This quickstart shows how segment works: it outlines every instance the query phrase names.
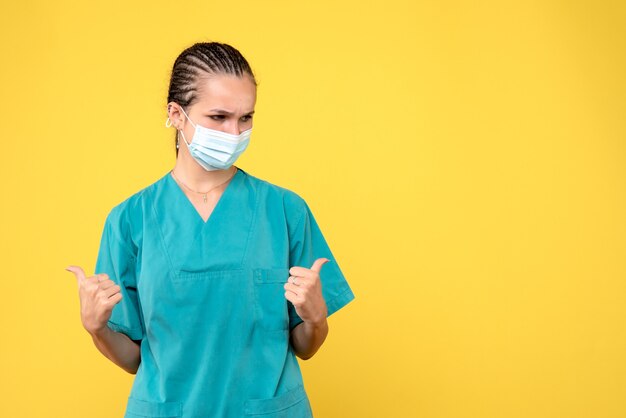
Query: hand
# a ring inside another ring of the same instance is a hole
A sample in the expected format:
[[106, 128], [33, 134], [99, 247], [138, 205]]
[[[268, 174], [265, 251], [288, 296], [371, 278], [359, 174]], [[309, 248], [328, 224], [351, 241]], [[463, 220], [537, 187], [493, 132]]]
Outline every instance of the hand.
[[65, 269], [75, 274], [77, 280], [79, 293], [81, 314], [81, 320], [84, 327], [90, 334], [97, 334], [107, 327], [107, 322], [111, 315], [113, 307], [122, 299], [121, 288], [109, 279], [108, 275], [103, 273], [88, 277], [86, 277], [82, 268], [78, 266], [70, 266]]
[[321, 283], [319, 273], [322, 266], [330, 260], [325, 258], [318, 258], [310, 269], [302, 267], [292, 267], [289, 271], [291, 275], [284, 287], [286, 291], [285, 296], [294, 306], [298, 315], [306, 322], [317, 324], [322, 323], [327, 318], [327, 307], [322, 294]]

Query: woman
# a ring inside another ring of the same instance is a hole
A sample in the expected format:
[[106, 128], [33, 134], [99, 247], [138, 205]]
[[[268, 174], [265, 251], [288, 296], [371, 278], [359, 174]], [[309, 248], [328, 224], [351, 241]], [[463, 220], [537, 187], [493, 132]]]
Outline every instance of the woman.
[[224, 43], [197, 43], [181, 53], [174, 63], [169, 89], [166, 126], [176, 128], [176, 164], [167, 174], [114, 207], [106, 217], [94, 276], [87, 277], [79, 266], [69, 266], [78, 280], [82, 322], [98, 349], [111, 361], [135, 376], [126, 407], [126, 417], [238, 417], [261, 414], [264, 418], [313, 416], [296, 357], [310, 359], [324, 342], [328, 332], [327, 317], [354, 299], [353, 293], [336, 262], [306, 202], [294, 192], [257, 178], [233, 164], [249, 143], [258, 84], [247, 61], [236, 49]]

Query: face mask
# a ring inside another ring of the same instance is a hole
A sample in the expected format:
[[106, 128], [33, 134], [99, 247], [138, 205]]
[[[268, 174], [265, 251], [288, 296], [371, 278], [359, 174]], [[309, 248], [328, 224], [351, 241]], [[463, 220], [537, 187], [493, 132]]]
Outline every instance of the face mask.
[[205, 170], [210, 171], [229, 168], [243, 152], [247, 148], [252, 128], [235, 135], [197, 125], [193, 123], [184, 110], [181, 109], [194, 128], [195, 130], [191, 143], [187, 142], [183, 132], [179, 130], [182, 135], [191, 155]]

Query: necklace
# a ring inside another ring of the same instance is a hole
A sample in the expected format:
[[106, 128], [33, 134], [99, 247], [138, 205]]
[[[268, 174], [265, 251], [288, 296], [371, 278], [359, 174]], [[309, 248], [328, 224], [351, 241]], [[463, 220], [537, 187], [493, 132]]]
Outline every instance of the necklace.
[[170, 172], [174, 178], [188, 190], [195, 193], [202, 194], [204, 203], [207, 203], [207, 194], [214, 189], [224, 184], [234, 177], [235, 173], [236, 174], [238, 170], [235, 166], [235, 171], [231, 177], [230, 177], [225, 181], [213, 187], [207, 191], [205, 192], [201, 192], [194, 190], [190, 188], [184, 183], [176, 177], [173, 172], [173, 168]]

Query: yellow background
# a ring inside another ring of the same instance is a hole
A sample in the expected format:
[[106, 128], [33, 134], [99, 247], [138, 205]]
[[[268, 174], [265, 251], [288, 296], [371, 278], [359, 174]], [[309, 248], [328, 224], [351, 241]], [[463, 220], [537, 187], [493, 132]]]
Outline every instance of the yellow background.
[[121, 417], [133, 378], [101, 355], [80, 323], [76, 281], [63, 267], [76, 263], [92, 275], [104, 217], [115, 204], [155, 181], [174, 165], [173, 130], [164, 128], [167, 89], [172, 62], [184, 48], [198, 41], [222, 41], [237, 47], [250, 62], [259, 82], [254, 137], [237, 164], [252, 174], [299, 193], [308, 201], [357, 298], [329, 319], [331, 333], [321, 350], [309, 361], [300, 361], [315, 417], [529, 418], [626, 416], [626, 264], [626, 8], [621, 1], [379, 1], [97, 2], [36, 0], [4, 3], [0, 19], [2, 120], [0, 238], [1, 276], [0, 417]]

